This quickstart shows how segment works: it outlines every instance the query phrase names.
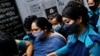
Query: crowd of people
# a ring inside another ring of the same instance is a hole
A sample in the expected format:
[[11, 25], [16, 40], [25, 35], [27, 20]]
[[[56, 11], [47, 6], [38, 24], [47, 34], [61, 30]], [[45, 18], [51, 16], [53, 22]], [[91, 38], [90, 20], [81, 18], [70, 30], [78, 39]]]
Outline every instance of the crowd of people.
[[69, 1], [67, 5], [65, 7], [62, 12], [62, 15], [58, 14], [53, 15], [53, 16], [48, 19], [47, 19], [43, 17], [38, 17], [35, 15], [29, 15], [29, 16], [25, 18], [24, 23], [24, 27], [26, 34], [23, 38], [23, 40], [13, 39], [13, 36], [10, 35], [4, 31], [0, 31], [0, 56], [100, 56], [100, 51], [99, 53], [100, 47], [100, 12], [99, 3], [100, 1], [98, 0], [87, 0], [87, 1], [89, 8], [87, 8], [82, 4], [78, 1], [76, 1], [72, 0], [74, 1]]

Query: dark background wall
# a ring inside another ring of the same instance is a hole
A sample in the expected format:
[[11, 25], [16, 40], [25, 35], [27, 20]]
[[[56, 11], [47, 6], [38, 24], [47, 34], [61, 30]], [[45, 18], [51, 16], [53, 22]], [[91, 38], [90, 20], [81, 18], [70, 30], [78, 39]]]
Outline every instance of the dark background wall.
[[23, 26], [22, 21], [20, 17], [20, 16], [15, 3], [15, 0], [0, 0], [0, 30], [2, 30], [6, 31], [14, 36], [14, 38], [18, 38], [16, 39], [22, 38], [25, 34]]

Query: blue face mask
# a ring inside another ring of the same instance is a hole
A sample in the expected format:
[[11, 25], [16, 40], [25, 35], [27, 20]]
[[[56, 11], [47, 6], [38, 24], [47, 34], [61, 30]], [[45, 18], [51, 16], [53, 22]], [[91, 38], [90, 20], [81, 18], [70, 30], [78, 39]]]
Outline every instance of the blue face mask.
[[59, 31], [61, 27], [61, 25], [59, 24], [55, 25], [52, 26], [52, 27], [54, 31]]
[[36, 39], [41, 39], [43, 37], [44, 33], [44, 31], [40, 31], [38, 32], [32, 32], [32, 34], [35, 38]]

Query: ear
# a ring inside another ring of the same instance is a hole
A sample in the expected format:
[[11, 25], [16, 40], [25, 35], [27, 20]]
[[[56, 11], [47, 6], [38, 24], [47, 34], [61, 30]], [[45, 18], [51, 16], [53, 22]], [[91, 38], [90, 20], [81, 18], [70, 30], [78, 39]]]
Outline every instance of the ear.
[[82, 17], [80, 15], [78, 19], [77, 18], [77, 23], [82, 23]]
[[46, 28], [45, 26], [44, 31], [47, 32], [47, 27]]

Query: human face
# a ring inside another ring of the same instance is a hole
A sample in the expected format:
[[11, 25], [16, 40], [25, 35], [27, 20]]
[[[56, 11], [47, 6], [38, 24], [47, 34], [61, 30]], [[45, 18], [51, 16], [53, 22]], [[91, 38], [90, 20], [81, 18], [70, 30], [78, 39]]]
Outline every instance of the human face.
[[89, 7], [92, 6], [96, 5], [95, 4], [94, 0], [88, 0], [88, 2], [87, 2]]
[[53, 25], [56, 25], [60, 23], [55, 19], [57, 18], [52, 18], [54, 19], [50, 19], [50, 23]]
[[44, 39], [44, 31], [40, 29], [42, 28], [40, 28], [35, 24], [37, 23], [32, 23], [31, 27], [32, 29], [32, 34], [35, 38], [35, 39], [39, 40]]
[[66, 24], [70, 25], [74, 23], [75, 21], [69, 18], [63, 17], [63, 22]]
[[65, 30], [67, 35], [76, 34], [78, 33], [78, 30], [80, 26], [79, 25], [77, 22], [78, 21], [75, 21], [69, 18], [63, 17], [64, 23], [65, 23], [64, 26], [64, 30]]
[[41, 28], [38, 27], [34, 21], [31, 26], [32, 32], [37, 32], [41, 31]]

